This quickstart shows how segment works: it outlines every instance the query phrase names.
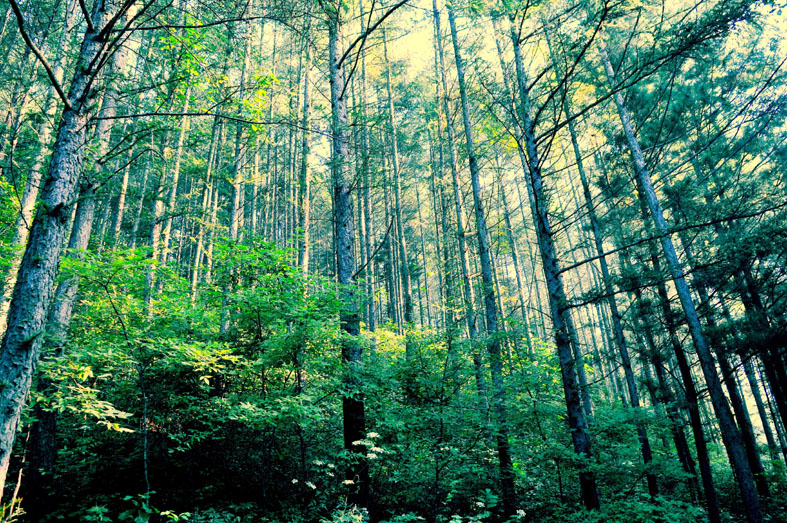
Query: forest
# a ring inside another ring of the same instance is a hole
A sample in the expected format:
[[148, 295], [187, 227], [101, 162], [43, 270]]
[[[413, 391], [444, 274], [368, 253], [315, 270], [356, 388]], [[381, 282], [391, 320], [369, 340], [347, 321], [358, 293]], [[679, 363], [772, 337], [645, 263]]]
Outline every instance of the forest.
[[787, 514], [787, 2], [773, 0], [2, 0], [0, 17], [0, 522], [387, 523], [681, 523], [786, 522]]

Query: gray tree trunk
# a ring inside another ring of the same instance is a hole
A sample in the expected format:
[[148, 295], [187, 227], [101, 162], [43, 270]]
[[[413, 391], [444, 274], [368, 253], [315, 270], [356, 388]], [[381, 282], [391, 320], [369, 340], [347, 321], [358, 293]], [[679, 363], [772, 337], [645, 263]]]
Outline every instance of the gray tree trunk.
[[305, 276], [309, 273], [311, 196], [310, 190], [309, 155], [310, 148], [308, 128], [309, 124], [310, 98], [310, 75], [311, 61], [310, 40], [307, 34], [304, 40], [305, 52], [305, 58], [303, 66], [303, 104], [301, 121], [302, 129], [302, 135], [301, 158], [299, 174], [298, 211], [298, 227], [301, 237], [298, 243], [298, 265]]
[[[620, 355], [631, 405], [635, 409], [641, 409], [641, 403], [626, 339], [623, 330], [621, 315], [618, 308], [611, 276], [603, 245], [603, 239], [594, 204], [579, 145], [575, 123], [571, 113], [568, 93], [562, 88], [563, 109], [567, 122], [577, 169], [582, 187], [582, 191], [595, 249], [595, 254], [598, 258], [603, 285], [603, 289], [610, 312], [615, 342]], [[639, 421], [637, 425], [637, 432], [642, 456], [647, 470], [646, 475], [649, 493], [652, 498], [658, 495], [658, 485], [655, 475], [649, 469], [652, 462], [652, 450], [646, 429], [643, 422]], [[545, 31], [552, 61], [559, 72], [560, 69], [555, 59], [548, 34], [548, 28]]]
[[352, 185], [353, 181], [349, 169], [349, 122], [346, 99], [344, 70], [342, 60], [342, 22], [338, 11], [329, 14], [329, 56], [332, 124], [332, 157], [336, 261], [338, 282], [341, 287], [342, 309], [340, 315], [340, 323], [343, 333], [341, 345], [342, 356], [345, 366], [345, 381], [351, 393], [344, 396], [342, 402], [344, 443], [346, 451], [359, 455], [357, 460], [346, 469], [346, 480], [352, 481], [348, 498], [349, 502], [368, 508], [371, 502], [369, 470], [365, 447], [352, 444], [365, 438], [366, 416], [363, 396], [358, 389], [360, 385], [357, 370], [361, 362], [362, 354], [360, 340], [360, 317], [354, 273], [355, 269]]
[[191, 87], [189, 84], [186, 89], [184, 96], [184, 102], [182, 110], [184, 114], [181, 119], [178, 125], [178, 138], [175, 153], [174, 164], [172, 170], [169, 195], [165, 210], [167, 217], [162, 232], [160, 260], [162, 267], [167, 265], [170, 252], [170, 247], [174, 215], [177, 204], [177, 199], [185, 138], [189, 125], [189, 117], [184, 113], [188, 113], [190, 101]]
[[[61, 101], [57, 96], [54, 86], [50, 85], [47, 92], [44, 118], [38, 129], [38, 139], [40, 147], [28, 175], [24, 191], [20, 203], [19, 214], [16, 221], [13, 238], [10, 244], [15, 249], [9, 262], [0, 300], [0, 333], [4, 332], [6, 327], [8, 310], [11, 298], [17, 279], [19, 269], [29, 235], [33, 213], [37, 199], [51, 138]], [[72, 0], [71, 5], [67, 6], [66, 19], [59, 40], [57, 55], [53, 65], [53, 76], [62, 84], [63, 77], [69, 49], [69, 35], [75, 22], [77, 10], [73, 9], [73, 3], [77, 0]]]
[[97, 36], [119, 9], [114, 2], [96, 3], [91, 16], [93, 24], [87, 28], [80, 50], [79, 61], [67, 95], [69, 104], [63, 111], [48, 174], [41, 192], [41, 206], [33, 222], [27, 247], [20, 266], [18, 279], [9, 308], [8, 325], [0, 350], [0, 379], [5, 385], [0, 392], [0, 493], [4, 487], [17, 427], [30, 389], [33, 373], [43, 340], [47, 311], [54, 295], [54, 286], [58, 273], [61, 252], [69, 227], [70, 218], [81, 174], [86, 142], [86, 131], [91, 115], [94, 80], [99, 71], [97, 67], [108, 42]]
[[[385, 67], [387, 98], [387, 106], [390, 130], [391, 156], [391, 162], [394, 181], [394, 207], [396, 224], [398, 252], [400, 269], [400, 285], [402, 296], [403, 318], [405, 329], [409, 329], [413, 321], [413, 301], [412, 297], [410, 268], [402, 214], [403, 203], [402, 198], [402, 189], [400, 160], [398, 149], [397, 126], [393, 98], [390, 61], [388, 57], [387, 34], [384, 28], [382, 33]], [[407, 359], [411, 358], [412, 343], [407, 343]]]
[[218, 155], [218, 138], [220, 123], [219, 117], [215, 117], [212, 127], [211, 134], [211, 139], [209, 147], [209, 153], [202, 195], [202, 199], [199, 217], [197, 221], [197, 239], [192, 267], [190, 287], [191, 302], [193, 306], [196, 301], [200, 272], [204, 256], [205, 234], [207, 226], [207, 220], [212, 198], [211, 190], [214, 184], [213, 179], [213, 172]]
[[480, 182], [481, 175], [476, 155], [474, 133], [470, 115], [470, 109], [465, 78], [464, 67], [456, 26], [455, 15], [450, 2], [447, 7], [460, 95], [467, 153], [470, 170], [483, 289], [483, 298], [486, 316], [487, 344], [492, 381], [493, 405], [497, 419], [495, 428], [504, 510], [506, 517], [515, 514], [517, 502], [515, 479], [509, 441], [505, 401], [500, 340], [498, 334], [499, 329], [491, 251]]
[[[469, 340], [477, 340], [478, 336], [477, 316], [475, 309], [475, 298], [469, 262], [464, 219], [464, 212], [462, 208], [462, 198], [457, 169], [457, 157], [455, 149], [456, 138], [450, 118], [451, 113], [449, 93], [447, 80], [439, 12], [437, 8], [436, 0], [433, 0], [433, 14], [439, 63], [443, 112], [445, 118], [446, 132], [446, 147], [449, 153], [448, 158], [452, 178], [453, 198], [456, 217], [456, 233], [462, 277], [465, 318]], [[474, 365], [476, 385], [485, 410], [489, 411], [487, 389], [483, 372], [481, 356], [476, 348], [471, 348]]]

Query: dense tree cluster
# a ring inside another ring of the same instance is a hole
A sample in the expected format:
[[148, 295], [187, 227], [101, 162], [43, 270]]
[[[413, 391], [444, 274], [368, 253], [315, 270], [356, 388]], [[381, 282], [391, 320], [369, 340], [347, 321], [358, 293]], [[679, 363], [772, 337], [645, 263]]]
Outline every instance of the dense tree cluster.
[[0, 521], [386, 522], [787, 521], [787, 18], [779, 2], [740, 0], [541, 0], [9, 0], [0, 21], [0, 329]]

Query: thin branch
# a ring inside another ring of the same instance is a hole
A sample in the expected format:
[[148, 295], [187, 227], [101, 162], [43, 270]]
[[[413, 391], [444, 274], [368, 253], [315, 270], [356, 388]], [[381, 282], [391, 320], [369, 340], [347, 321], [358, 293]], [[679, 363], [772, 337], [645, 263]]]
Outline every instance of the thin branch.
[[618, 252], [626, 250], [633, 247], [677, 233], [693, 229], [706, 227], [732, 220], [736, 220], [755, 217], [787, 207], [787, 201], [786, 201], [773, 206], [748, 213], [724, 217], [711, 220], [697, 224], [691, 224], [672, 228], [664, 233], [650, 236], [611, 250], [585, 259], [562, 268], [557, 272], [560, 274], [579, 267], [588, 263]]
[[84, 16], [87, 26], [87, 31], [93, 33], [95, 31], [90, 14], [85, 4], [84, 0], [79, 0], [79, 5], [82, 12]]
[[300, 130], [304, 130], [326, 136], [330, 136], [330, 134], [314, 128], [303, 128], [297, 121], [285, 120], [253, 120], [209, 111], [199, 112], [157, 112], [153, 112], [137, 113], [104, 117], [96, 117], [92, 120], [112, 120], [136, 118], [149, 117], [201, 117], [210, 116], [244, 124], [255, 125], [287, 125]]
[[67, 97], [59, 83], [51, 67], [45, 58], [42, 53], [32, 41], [25, 29], [24, 24], [23, 16], [17, 3], [16, 0], [9, 0], [11, 8], [14, 12], [21, 35], [26, 44], [42, 65], [59, 97], [62, 101], [66, 109], [73, 110], [73, 109]]
[[131, 28], [115, 29], [111, 32], [143, 31], [147, 31], [165, 29], [200, 29], [238, 22], [247, 22], [259, 20], [271, 20], [279, 23], [291, 29], [296, 29], [293, 25], [278, 17], [270, 15], [259, 15], [255, 16], [250, 16], [224, 19], [198, 24], [164, 24], [149, 26], [144, 26]]
[[383, 21], [399, 8], [409, 2], [411, 0], [401, 0], [392, 7], [375, 22], [375, 24], [371, 26], [353, 41], [348, 47], [336, 65], [340, 68], [349, 55], [353, 48], [360, 43], [362, 46], [368, 36], [368, 35], [375, 31]]
[[384, 244], [390, 233], [393, 223], [393, 218], [387, 227], [385, 236], [383, 237], [378, 245], [366, 262], [354, 273], [351, 279], [353, 280], [362, 272], [363, 272], [370, 262], [371, 263], [375, 258], [377, 254]]
[[[355, 72], [363, 52], [366, 39], [366, 36], [368, 36], [368, 32], [364, 31], [364, 39], [360, 44], [360, 48], [358, 52], [356, 52], [352, 67], [349, 72], [347, 76], [343, 90], [341, 94], [340, 98], [343, 98], [348, 85], [350, 85], [350, 80], [353, 76]], [[371, 18], [376, 4], [376, 0], [373, 0], [369, 13], [367, 22], [366, 27], [371, 22]], [[361, 16], [361, 20], [363, 23], [363, 16]]]

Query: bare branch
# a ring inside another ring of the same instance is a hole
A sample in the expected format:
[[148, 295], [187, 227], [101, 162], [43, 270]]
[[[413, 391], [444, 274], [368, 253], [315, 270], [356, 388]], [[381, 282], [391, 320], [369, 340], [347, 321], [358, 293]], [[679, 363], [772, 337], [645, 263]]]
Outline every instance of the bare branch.
[[269, 15], [260, 15], [256, 16], [250, 16], [224, 19], [198, 24], [165, 24], [118, 29], [111, 30], [114, 32], [141, 31], [147, 31], [165, 29], [200, 29], [239, 22], [247, 22], [259, 20], [272, 20], [294, 30], [294, 26], [280, 17]]
[[787, 202], [783, 202], [773, 206], [747, 213], [713, 219], [697, 224], [690, 224], [678, 227], [671, 228], [667, 232], [643, 238], [623, 246], [616, 248], [564, 267], [559, 270], [558, 274], [564, 273], [596, 260], [627, 249], [680, 232], [698, 228], [702, 228], [732, 220], [736, 220], [755, 217], [787, 207]]
[[24, 26], [23, 16], [17, 3], [16, 0], [9, 0], [11, 7], [14, 12], [21, 35], [26, 44], [39, 61], [44, 69], [59, 97], [62, 101], [66, 109], [71, 110], [73, 109], [67, 97], [59, 83], [50, 65], [42, 53], [32, 41], [27, 32]]
[[380, 24], [399, 8], [409, 2], [411, 0], [401, 0], [393, 6], [384, 14], [371, 26], [353, 41], [348, 47], [338, 62], [336, 67], [341, 67], [355, 46], [359, 44], [363, 45], [368, 36], [378, 28]]
[[87, 26], [87, 30], [92, 33], [95, 31], [90, 14], [85, 4], [84, 0], [79, 0], [79, 5], [82, 12], [84, 16]]
[[195, 112], [154, 112], [136, 113], [124, 115], [117, 115], [109, 117], [96, 117], [92, 120], [111, 120], [126, 119], [146, 117], [181, 117], [185, 116], [192, 117], [204, 117], [209, 116], [223, 119], [238, 123], [253, 125], [286, 125], [300, 130], [304, 130], [326, 136], [330, 136], [330, 134], [318, 129], [302, 127], [297, 121], [283, 119], [281, 120], [253, 120], [210, 111], [199, 111]]

